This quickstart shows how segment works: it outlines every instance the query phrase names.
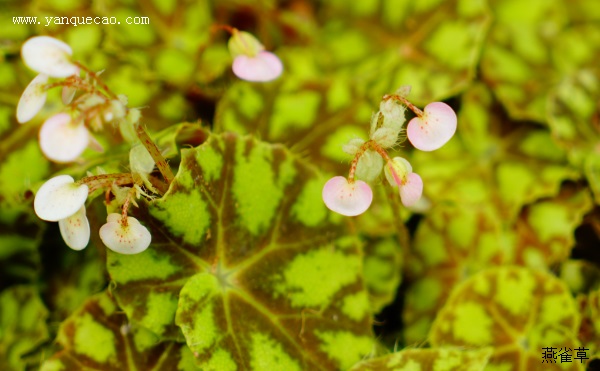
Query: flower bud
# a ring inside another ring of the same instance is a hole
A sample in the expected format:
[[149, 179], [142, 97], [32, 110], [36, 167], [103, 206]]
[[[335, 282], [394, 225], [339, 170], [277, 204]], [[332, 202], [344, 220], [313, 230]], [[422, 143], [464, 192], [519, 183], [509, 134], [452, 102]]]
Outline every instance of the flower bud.
[[405, 159], [401, 157], [394, 157], [392, 160], [387, 162], [384, 171], [386, 178], [391, 186], [395, 187], [403, 185], [406, 181], [406, 177], [412, 172], [412, 167], [409, 162]]
[[264, 50], [264, 46], [251, 34], [244, 31], [234, 30], [232, 36], [228, 42], [228, 47], [231, 54], [233, 58], [243, 55], [250, 57], [254, 57], [258, 55], [258, 53]]
[[381, 147], [386, 148], [392, 147], [396, 144], [398, 139], [399, 131], [395, 129], [386, 127], [381, 127], [375, 131], [371, 138], [373, 140], [381, 146]]
[[346, 144], [342, 145], [342, 150], [346, 153], [353, 156], [357, 153], [360, 148], [365, 142], [363, 139], [359, 138], [353, 138]]
[[367, 182], [371, 182], [377, 178], [380, 174], [382, 170], [383, 166], [383, 160], [381, 156], [376, 152], [372, 150], [367, 150], [360, 158], [357, 164], [356, 171], [356, 177]]

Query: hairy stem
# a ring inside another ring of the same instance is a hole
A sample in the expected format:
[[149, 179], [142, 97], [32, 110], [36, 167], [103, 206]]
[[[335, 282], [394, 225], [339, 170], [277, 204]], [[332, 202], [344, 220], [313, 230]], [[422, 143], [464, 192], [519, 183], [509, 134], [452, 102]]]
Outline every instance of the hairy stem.
[[360, 147], [352, 161], [348, 178], [348, 183], [353, 183], [358, 162], [360, 158], [367, 150], [372, 149], [376, 151], [386, 162], [391, 161], [390, 157], [385, 150], [378, 144], [372, 140], [368, 140]]
[[91, 70], [81, 63], [79, 62], [75, 62], [75, 66], [76, 65], [85, 71], [88, 75], [92, 77], [92, 78], [111, 99], [118, 99], [117, 95], [111, 91], [108, 87], [100, 78], [95, 72]]
[[165, 159], [160, 152], [158, 148], [147, 133], [139, 123], [135, 125], [136, 133], [141, 142], [149, 152], [157, 166], [157, 167], [163, 176], [167, 184], [170, 184], [173, 180], [174, 176], [170, 168]]
[[126, 185], [135, 183], [131, 174], [132, 173], [117, 173], [113, 174], [105, 174], [85, 177], [76, 182], [79, 184], [84, 184], [88, 185], [89, 191], [87, 191], [91, 194], [98, 189], [105, 188], [110, 188], [113, 184], [120, 185]]
[[400, 102], [405, 105], [411, 110], [420, 118], [424, 115], [423, 111], [414, 105], [410, 102], [404, 97], [399, 95], [385, 95], [382, 100], [387, 100], [392, 99]]

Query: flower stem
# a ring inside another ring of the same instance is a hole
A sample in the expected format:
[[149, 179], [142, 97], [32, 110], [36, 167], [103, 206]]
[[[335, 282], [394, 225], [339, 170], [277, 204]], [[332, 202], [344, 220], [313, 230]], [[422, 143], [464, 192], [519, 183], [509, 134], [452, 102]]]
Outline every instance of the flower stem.
[[122, 207], [122, 216], [120, 224], [124, 227], [127, 227], [128, 223], [127, 218], [128, 214], [128, 210], [130, 203], [131, 198], [132, 196], [132, 192], [136, 192], [135, 191], [133, 187], [128, 193], [124, 203]]
[[372, 140], [368, 140], [360, 147], [352, 161], [348, 178], [348, 182], [353, 183], [358, 162], [360, 158], [367, 150], [372, 149], [376, 151], [386, 162], [391, 161], [390, 157], [385, 150], [378, 144]]
[[400, 102], [405, 105], [411, 110], [420, 118], [424, 115], [424, 112], [420, 109], [407, 100], [405, 97], [398, 95], [393, 94], [395, 95], [385, 95], [382, 100], [387, 100], [392, 99]]
[[135, 125], [136, 133], [141, 142], [149, 152], [156, 164], [159, 170], [163, 176], [167, 184], [170, 184], [173, 180], [174, 176], [170, 168], [165, 159], [160, 152], [158, 148], [147, 133], [139, 123]]
[[226, 31], [232, 35], [236, 32], [237, 32], [237, 29], [228, 25], [224, 24], [215, 24], [211, 26], [211, 31], [214, 32], [218, 30], [224, 30]]
[[79, 62], [75, 62], [75, 66], [76, 65], [85, 71], [88, 75], [92, 77], [97, 84], [108, 94], [111, 99], [118, 99], [117, 95], [112, 92], [108, 87], [100, 78], [96, 73], [91, 70], [81, 63]]
[[92, 193], [98, 189], [111, 187], [113, 184], [120, 185], [125, 185], [134, 183], [131, 173], [116, 173], [112, 174], [104, 174], [92, 176], [85, 177], [76, 182], [79, 184], [87, 184], [89, 189], [88, 193]]
[[99, 90], [94, 87], [87, 84], [82, 83], [82, 81], [78, 80], [74, 80], [68, 81], [60, 81], [45, 85], [45, 89], [47, 90], [51, 89], [55, 87], [64, 86], [70, 87], [82, 90], [88, 93], [98, 95], [106, 100], [106, 98]]

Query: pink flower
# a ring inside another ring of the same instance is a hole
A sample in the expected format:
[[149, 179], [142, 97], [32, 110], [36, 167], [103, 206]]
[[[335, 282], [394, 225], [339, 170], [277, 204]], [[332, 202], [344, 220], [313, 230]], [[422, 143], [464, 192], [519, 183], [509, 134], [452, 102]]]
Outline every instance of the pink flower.
[[371, 189], [367, 183], [359, 180], [349, 183], [347, 179], [341, 176], [335, 176], [328, 181], [323, 188], [322, 195], [325, 205], [331, 210], [345, 216], [355, 216], [361, 214], [367, 210], [372, 202], [373, 194]]
[[451, 139], [455, 132], [457, 127], [457, 118], [455, 113], [450, 106], [442, 102], [434, 102], [426, 105], [422, 116], [413, 118], [409, 123], [407, 127], [407, 134], [408, 138], [415, 148], [424, 151], [432, 151], [441, 147]]
[[252, 57], [244, 55], [240, 55], [235, 58], [233, 64], [232, 69], [235, 75], [244, 80], [255, 82], [265, 82], [273, 80], [280, 76], [283, 70], [283, 65], [276, 55], [267, 51], [261, 51], [256, 56]]
[[399, 157], [395, 157], [392, 161], [388, 161], [385, 168], [385, 175], [391, 185], [399, 188], [399, 192], [403, 205], [407, 207], [413, 206], [422, 196], [423, 184], [421, 177], [417, 174], [412, 172], [412, 166], [403, 158]]
[[264, 50], [264, 46], [250, 33], [243, 31], [234, 30], [232, 36], [228, 42], [228, 46], [231, 54], [234, 58], [232, 69], [235, 75], [244, 80], [255, 82], [264, 82], [273, 80], [280, 76], [283, 71], [283, 66], [279, 58], [274, 54]]
[[88, 130], [82, 122], [75, 123], [69, 114], [63, 113], [59, 113], [47, 119], [42, 126], [39, 133], [39, 139], [41, 150], [47, 158], [55, 162], [62, 163], [71, 162], [78, 158], [81, 154], [89, 145], [91, 135]]

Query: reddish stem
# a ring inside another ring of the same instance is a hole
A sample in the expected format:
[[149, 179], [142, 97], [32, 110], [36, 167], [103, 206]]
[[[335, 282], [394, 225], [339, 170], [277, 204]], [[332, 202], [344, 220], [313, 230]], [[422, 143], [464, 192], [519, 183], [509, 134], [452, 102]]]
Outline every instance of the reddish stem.
[[224, 30], [231, 34], [232, 36], [235, 32], [239, 31], [237, 29], [228, 25], [224, 24], [215, 24], [211, 26], [211, 30], [212, 32], [216, 32], [218, 30]]
[[92, 77], [97, 84], [108, 94], [111, 99], [118, 99], [117, 95], [111, 91], [108, 87], [100, 78], [96, 73], [91, 70], [81, 63], [79, 62], [75, 62], [75, 66], [76, 65], [85, 71], [88, 75]]
[[422, 110], [417, 107], [410, 102], [404, 97], [399, 95], [385, 95], [382, 100], [386, 100], [393, 99], [399, 101], [403, 104], [405, 105], [411, 110], [420, 118], [422, 118], [424, 114]]
[[76, 183], [81, 184], [87, 184], [89, 189], [88, 193], [92, 193], [98, 189], [105, 188], [110, 188], [113, 184], [118, 185], [124, 185], [133, 184], [134, 182], [132, 175], [129, 173], [117, 173], [113, 174], [105, 174], [85, 177], [81, 179]]
[[360, 158], [367, 150], [372, 149], [374, 150], [387, 162], [391, 161], [391, 159], [385, 150], [378, 144], [372, 140], [368, 140], [360, 147], [352, 161], [348, 178], [348, 182], [353, 183], [358, 162]]
[[102, 95], [100, 91], [92, 86], [84, 84], [80, 81], [60, 81], [45, 85], [45, 89], [48, 90], [60, 86], [66, 86], [78, 89], [83, 90], [91, 94], [95, 94], [100, 96], [105, 99], [107, 98], [103, 95]]
[[169, 166], [156, 145], [140, 124], [135, 124], [136, 133], [141, 142], [149, 152], [156, 164], [159, 170], [163, 176], [167, 184], [169, 184], [174, 180], [174, 176]]
[[122, 210], [122, 216], [120, 224], [124, 227], [127, 227], [128, 223], [127, 218], [127, 214], [130, 202], [131, 196], [131, 192], [129, 192], [123, 205]]

